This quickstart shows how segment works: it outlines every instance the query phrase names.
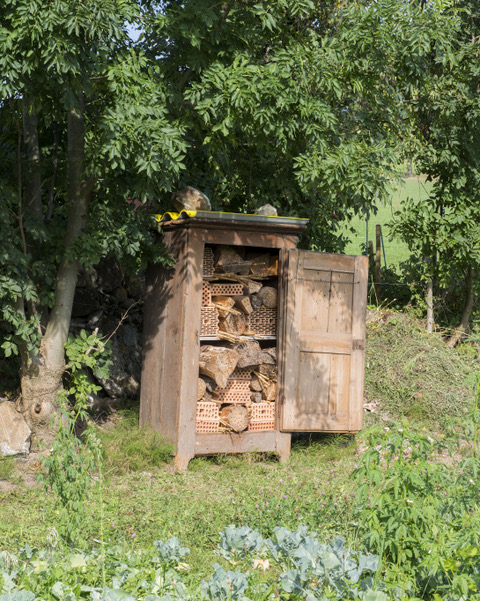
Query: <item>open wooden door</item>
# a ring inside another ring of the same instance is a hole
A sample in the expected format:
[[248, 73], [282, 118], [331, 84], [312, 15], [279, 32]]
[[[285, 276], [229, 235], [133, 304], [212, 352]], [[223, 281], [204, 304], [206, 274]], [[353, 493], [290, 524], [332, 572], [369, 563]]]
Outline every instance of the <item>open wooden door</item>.
[[283, 369], [280, 375], [281, 431], [356, 432], [362, 427], [365, 335], [365, 322], [367, 291], [368, 261], [365, 256], [334, 255], [300, 250], [283, 251], [285, 266], [283, 284], [284, 313], [283, 332]]

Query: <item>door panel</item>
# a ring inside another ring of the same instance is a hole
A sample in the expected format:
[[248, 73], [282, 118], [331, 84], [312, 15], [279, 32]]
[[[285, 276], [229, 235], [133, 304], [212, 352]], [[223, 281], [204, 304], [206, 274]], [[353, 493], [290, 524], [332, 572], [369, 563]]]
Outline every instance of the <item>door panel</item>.
[[285, 333], [283, 343], [285, 356], [283, 372], [281, 376], [282, 401], [281, 428], [286, 431], [319, 431], [344, 432], [357, 431], [361, 428], [363, 413], [363, 387], [365, 320], [368, 260], [362, 256], [356, 257], [292, 250], [285, 256], [286, 266], [286, 288], [284, 297]]

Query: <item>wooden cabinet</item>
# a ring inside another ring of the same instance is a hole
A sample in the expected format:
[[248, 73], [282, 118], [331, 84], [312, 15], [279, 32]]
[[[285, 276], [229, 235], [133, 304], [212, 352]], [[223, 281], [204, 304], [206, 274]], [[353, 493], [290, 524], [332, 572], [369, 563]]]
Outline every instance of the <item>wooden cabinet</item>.
[[[296, 249], [297, 236], [306, 228], [304, 220], [203, 212], [194, 217], [169, 221], [163, 224], [162, 239], [175, 259], [175, 266], [170, 269], [151, 264], [147, 270], [144, 321], [144, 351], [141, 390], [140, 424], [152, 427], [176, 446], [176, 469], [185, 470], [191, 457], [204, 454], [258, 451], [276, 452], [282, 461], [289, 457], [291, 432], [356, 432], [362, 427], [366, 297], [367, 295], [367, 257], [324, 254]], [[278, 374], [275, 419], [275, 429], [267, 431], [196, 433], [197, 389], [200, 345], [216, 336], [200, 337], [204, 256], [205, 246], [226, 245], [269, 250], [278, 254], [278, 296], [276, 341]]]

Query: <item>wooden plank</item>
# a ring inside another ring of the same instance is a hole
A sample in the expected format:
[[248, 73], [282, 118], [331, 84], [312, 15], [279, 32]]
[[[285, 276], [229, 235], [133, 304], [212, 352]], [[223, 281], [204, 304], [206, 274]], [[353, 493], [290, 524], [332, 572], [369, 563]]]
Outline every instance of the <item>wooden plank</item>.
[[288, 260], [286, 274], [286, 288], [282, 311], [284, 315], [284, 340], [279, 354], [283, 355], [282, 394], [281, 422], [280, 427], [282, 431], [295, 431], [295, 426], [296, 403], [300, 344], [299, 336], [301, 319], [301, 309], [303, 301], [303, 287], [297, 285], [297, 280], [304, 267], [299, 265], [300, 251], [295, 249], [288, 252]]
[[[172, 311], [172, 301], [178, 292], [180, 265], [173, 269], [158, 264], [149, 266], [146, 275], [146, 293], [144, 309], [143, 355], [140, 402], [140, 426], [150, 425], [154, 430], [163, 434], [168, 441], [176, 442], [176, 409], [168, 401], [166, 406], [164, 399], [168, 398], [170, 369], [175, 368], [175, 357], [180, 354], [177, 332], [181, 316]], [[185, 236], [179, 232], [172, 232], [165, 235], [164, 242], [175, 257], [179, 254]]]
[[223, 228], [221, 229], [212, 229], [204, 230], [205, 243], [210, 244], [232, 245], [268, 248], [285, 248], [290, 249], [296, 247], [297, 235], [291, 235], [264, 233], [265, 225], [263, 231], [251, 232], [239, 229], [238, 231]]
[[381, 225], [377, 224], [376, 227], [376, 244], [375, 267], [375, 287], [377, 304], [380, 297], [381, 269]]
[[336, 415], [336, 417], [343, 416], [348, 417], [350, 409], [349, 389], [351, 362], [351, 354], [338, 355], [332, 354], [330, 357], [330, 376], [329, 399], [329, 415]]
[[291, 434], [282, 432], [276, 430], [276, 453], [279, 459], [279, 463], [287, 463], [290, 457], [291, 445]]
[[365, 347], [365, 329], [368, 275], [368, 259], [365, 255], [356, 257], [355, 272], [354, 280], [359, 282], [354, 288], [352, 329], [353, 347], [351, 358], [350, 381], [350, 414], [349, 429], [357, 431], [360, 430], [363, 424], [363, 401], [364, 379]]
[[228, 232], [241, 232], [241, 234], [256, 233], [263, 233], [267, 232], [271, 235], [288, 236], [292, 236], [296, 238], [305, 231], [307, 225], [282, 222], [278, 223], [258, 222], [247, 222], [243, 220], [230, 220], [226, 221], [218, 220], [201, 219], [196, 217], [190, 220], [175, 220], [167, 222], [162, 222], [161, 227], [164, 232], [181, 229], [204, 229], [205, 231]]
[[185, 275], [183, 259], [187, 251], [188, 237], [185, 231], [172, 232], [173, 236], [165, 239], [166, 245], [176, 259], [174, 274], [172, 296], [169, 303], [167, 314], [164, 348], [162, 356], [156, 359], [163, 362], [163, 376], [160, 387], [160, 393], [162, 416], [160, 432], [168, 439], [178, 445], [178, 431], [177, 427], [181, 381], [182, 337], [184, 325], [184, 316], [185, 308], [183, 304], [179, 306], [175, 299], [182, 298], [185, 284]]
[[285, 363], [285, 353], [281, 350], [285, 347], [286, 335], [286, 327], [285, 302], [287, 291], [288, 279], [287, 275], [288, 271], [288, 266], [289, 254], [287, 249], [280, 249], [279, 254], [278, 290], [277, 325], [277, 389], [276, 412], [276, 448], [277, 454], [281, 463], [287, 462], [290, 456], [291, 444], [291, 433], [280, 432], [284, 399], [284, 378], [288, 367]]
[[346, 432], [360, 429], [363, 406], [363, 371], [365, 310], [367, 275], [364, 267], [369, 264], [366, 258], [316, 253], [295, 250], [288, 253], [289, 264], [293, 266], [288, 272], [285, 318], [288, 324], [286, 332], [285, 355], [284, 394], [281, 427], [282, 431], [327, 431]]
[[139, 421], [140, 427], [159, 422], [161, 417], [158, 413], [157, 395], [162, 375], [162, 364], [155, 359], [156, 355], [162, 352], [163, 342], [165, 338], [164, 329], [166, 310], [166, 306], [160, 307], [156, 304], [155, 299], [159, 294], [159, 290], [165, 289], [166, 283], [166, 274], [162, 266], [151, 264], [146, 271], [146, 286], [144, 303], [143, 322], [142, 369], [141, 380]]
[[322, 416], [328, 413], [330, 377], [330, 355], [326, 353], [313, 353], [311, 352], [305, 353], [302, 348], [299, 356], [299, 360], [296, 392], [294, 421], [300, 415], [306, 414], [310, 415], [310, 420], [318, 420], [318, 415]]
[[352, 338], [351, 334], [332, 332], [327, 332], [320, 330], [304, 330], [302, 336], [302, 352], [321, 353], [350, 354], [352, 350]]
[[313, 270], [317, 272], [320, 258], [321, 258], [322, 269], [328, 271], [334, 271], [338, 273], [354, 273], [355, 269], [355, 256], [349, 255], [339, 255], [327, 253], [322, 253], [310, 251], [302, 251], [305, 253], [303, 267], [306, 270]]
[[339, 333], [343, 332], [351, 335], [352, 325], [353, 283], [355, 274], [332, 272], [332, 282], [329, 302], [330, 306], [329, 311], [328, 324], [327, 328], [329, 332]]
[[296, 431], [303, 432], [314, 432], [337, 433], [343, 433], [356, 432], [360, 430], [353, 430], [350, 428], [348, 415], [346, 416], [329, 416], [328, 414], [315, 416], [315, 419], [312, 419], [312, 413], [303, 414], [299, 412], [296, 416]]
[[262, 432], [243, 432], [238, 434], [234, 433], [204, 434], [196, 434], [195, 441], [195, 455], [201, 455], [223, 453], [268, 452], [276, 452], [276, 445], [277, 433], [274, 430]]
[[180, 373], [178, 374], [180, 385], [178, 397], [172, 397], [172, 403], [178, 402], [177, 423], [177, 451], [175, 463], [177, 469], [184, 470], [188, 466], [188, 462], [195, 454], [195, 434], [197, 383], [197, 376], [199, 372], [199, 339], [203, 275], [203, 261], [204, 243], [202, 230], [187, 230], [187, 239], [182, 259], [182, 294], [177, 297], [176, 307], [182, 306], [183, 317], [180, 343], [182, 352], [179, 362]]
[[[300, 312], [301, 312], [302, 328], [307, 328], [315, 330], [327, 331], [330, 308], [331, 280], [331, 272], [319, 270], [318, 272], [309, 271], [307, 278], [302, 277], [303, 283], [302, 302]], [[306, 275], [304, 270], [303, 275]]]

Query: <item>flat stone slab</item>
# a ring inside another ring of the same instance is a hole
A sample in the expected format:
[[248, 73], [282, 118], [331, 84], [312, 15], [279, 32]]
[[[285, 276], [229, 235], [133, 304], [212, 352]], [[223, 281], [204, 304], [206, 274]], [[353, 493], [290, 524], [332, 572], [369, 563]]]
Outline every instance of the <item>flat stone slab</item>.
[[6, 401], [0, 403], [0, 456], [8, 456], [28, 453], [30, 448], [30, 438], [31, 432], [22, 415], [15, 408], [14, 403]]

